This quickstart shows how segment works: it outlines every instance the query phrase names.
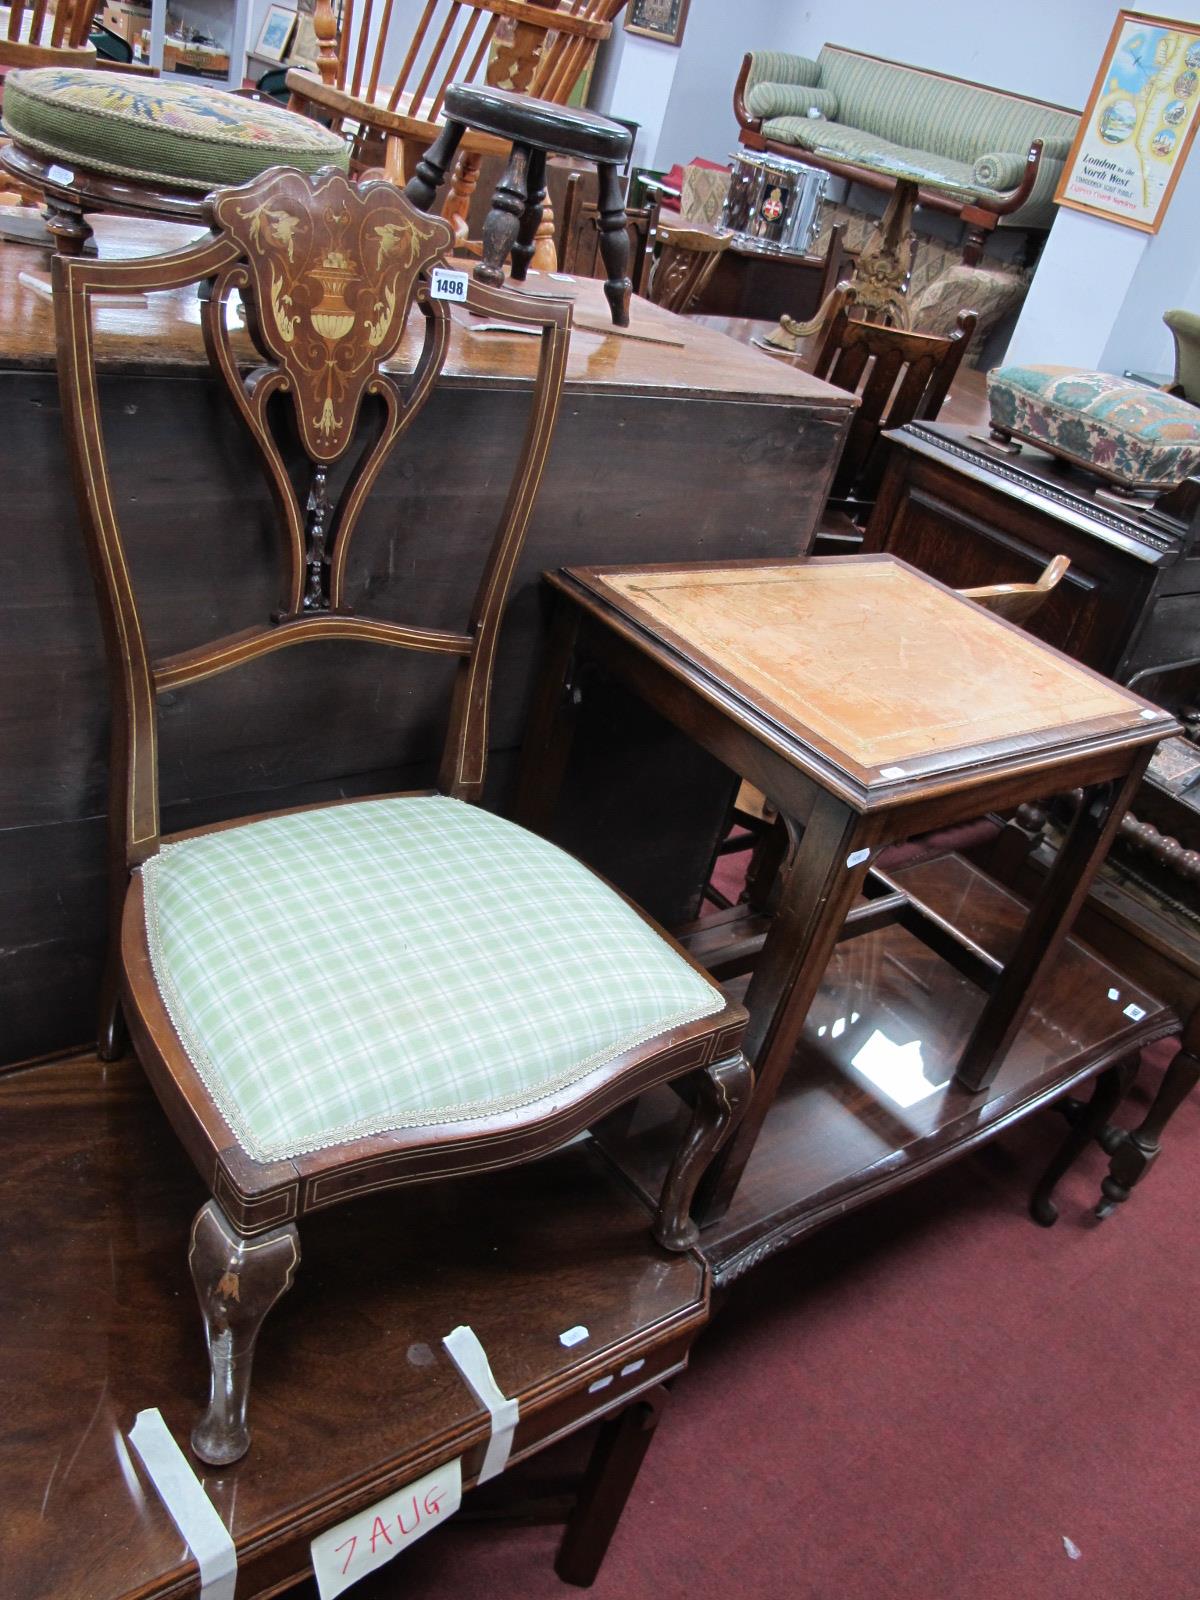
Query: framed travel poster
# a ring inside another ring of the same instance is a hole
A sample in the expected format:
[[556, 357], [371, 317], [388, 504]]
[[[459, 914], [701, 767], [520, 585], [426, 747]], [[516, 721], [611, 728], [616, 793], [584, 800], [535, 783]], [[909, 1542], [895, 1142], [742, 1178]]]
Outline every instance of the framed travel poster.
[[624, 22], [625, 31], [677, 46], [681, 44], [687, 13], [689, 0], [630, 0]]
[[272, 3], [266, 13], [254, 51], [257, 56], [281, 63], [290, 43], [296, 21], [296, 11], [283, 5]]
[[1195, 136], [1200, 115], [1200, 26], [1124, 10], [1118, 16], [1055, 196], [1056, 203], [1112, 220], [1149, 233], [1156, 233]]

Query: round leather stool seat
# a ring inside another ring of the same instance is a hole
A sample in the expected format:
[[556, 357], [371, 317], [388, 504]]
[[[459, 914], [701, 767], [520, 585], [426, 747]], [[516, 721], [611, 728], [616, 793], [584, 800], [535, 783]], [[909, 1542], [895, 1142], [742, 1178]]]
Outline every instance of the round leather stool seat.
[[201, 192], [248, 180], [272, 165], [289, 165], [310, 173], [327, 164], [347, 168], [349, 155], [342, 140], [318, 124], [274, 104], [249, 100], [194, 80], [161, 78], [86, 69], [50, 67], [10, 72], [4, 86], [4, 125], [17, 147], [70, 166], [145, 183], [156, 183]]
[[628, 128], [588, 111], [538, 100], [523, 94], [481, 85], [455, 84], [446, 89], [445, 114], [477, 131], [488, 133], [511, 142], [516, 141], [554, 153], [571, 155], [591, 161], [623, 164], [630, 154], [633, 136]]

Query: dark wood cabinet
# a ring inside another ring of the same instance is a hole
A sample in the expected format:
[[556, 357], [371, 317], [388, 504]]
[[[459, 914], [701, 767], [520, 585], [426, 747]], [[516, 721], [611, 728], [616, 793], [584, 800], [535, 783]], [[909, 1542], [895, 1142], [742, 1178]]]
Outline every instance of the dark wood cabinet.
[[864, 551], [890, 551], [954, 588], [1036, 579], [1051, 556], [1065, 554], [1071, 569], [1030, 623], [1029, 630], [1077, 659], [1121, 681], [1132, 684], [1174, 666], [1200, 659], [1200, 528], [1156, 510], [1125, 509], [1104, 501], [1084, 476], [1041, 453], [1027, 449], [1012, 458], [992, 451], [964, 427], [915, 423], [893, 432], [890, 462], [864, 539]]

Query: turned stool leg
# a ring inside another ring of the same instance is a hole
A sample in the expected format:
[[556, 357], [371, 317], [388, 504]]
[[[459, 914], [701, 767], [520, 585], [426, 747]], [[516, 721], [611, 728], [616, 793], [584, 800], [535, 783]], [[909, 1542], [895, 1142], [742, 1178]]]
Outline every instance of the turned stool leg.
[[1139, 1062], [1135, 1059], [1106, 1069], [1098, 1074], [1090, 1100], [1080, 1108], [1065, 1139], [1040, 1179], [1030, 1202], [1031, 1216], [1043, 1227], [1051, 1227], [1058, 1218], [1058, 1209], [1052, 1197], [1055, 1187], [1083, 1153], [1100, 1135], [1130, 1088]]
[[447, 120], [434, 144], [421, 156], [404, 190], [406, 197], [419, 209], [427, 212], [431, 210], [438, 191], [445, 181], [447, 171], [453, 162], [465, 130], [464, 124]]
[[535, 239], [542, 220], [546, 191], [545, 169], [546, 156], [544, 151], [535, 149], [530, 152], [527, 177], [527, 199], [520, 221], [516, 241], [512, 248], [511, 279], [520, 282], [525, 281], [535, 248]]
[[749, 1102], [754, 1082], [753, 1073], [744, 1055], [739, 1055], [716, 1063], [694, 1075], [697, 1095], [691, 1123], [665, 1179], [652, 1231], [657, 1242], [668, 1250], [681, 1251], [691, 1248], [699, 1237], [699, 1229], [690, 1214], [699, 1180], [719, 1149], [736, 1127]]
[[618, 169], [610, 164], [598, 164], [600, 252], [607, 272], [604, 292], [609, 303], [614, 326], [624, 327], [629, 325], [629, 303], [633, 287], [628, 274], [629, 244], [625, 207], [620, 188]]
[[483, 225], [482, 260], [473, 270], [473, 276], [479, 281], [495, 286], [502, 286], [504, 282], [504, 264], [514, 246], [527, 205], [529, 168], [532, 153], [530, 147], [514, 143], [504, 175], [493, 194], [490, 208]]
[[87, 221], [81, 208], [61, 199], [47, 196], [45, 213], [43, 219], [47, 229], [53, 237], [58, 253], [70, 256], [81, 256], [93, 235], [93, 230]]
[[207, 1202], [197, 1214], [193, 1225], [189, 1262], [205, 1326], [211, 1373], [209, 1405], [191, 1433], [191, 1444], [198, 1458], [213, 1466], [226, 1466], [244, 1455], [250, 1444], [247, 1414], [252, 1363], [256, 1339], [268, 1311], [291, 1284], [300, 1255], [298, 1233], [293, 1223], [249, 1239], [238, 1234], [214, 1200]]
[[1130, 1132], [1122, 1130], [1112, 1144], [1110, 1170], [1102, 1182], [1102, 1199], [1096, 1209], [1097, 1216], [1103, 1218], [1124, 1202], [1160, 1154], [1162, 1134], [1167, 1123], [1200, 1081], [1200, 1015], [1194, 1012], [1185, 1031], [1183, 1044], [1168, 1066], [1156, 1095], [1142, 1122]]

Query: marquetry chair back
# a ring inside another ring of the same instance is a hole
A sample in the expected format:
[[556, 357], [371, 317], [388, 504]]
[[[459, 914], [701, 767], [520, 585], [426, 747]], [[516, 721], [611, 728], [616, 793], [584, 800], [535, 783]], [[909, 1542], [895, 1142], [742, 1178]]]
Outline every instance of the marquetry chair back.
[[1010, 621], [1023, 624], [1037, 612], [1065, 576], [1070, 566], [1069, 557], [1059, 554], [1048, 563], [1035, 583], [1001, 583], [957, 591], [964, 597], [973, 600], [990, 611]]
[[853, 306], [847, 302], [829, 321], [810, 367], [813, 374], [859, 396], [829, 500], [834, 504], [868, 506], [875, 499], [886, 461], [881, 433], [915, 420], [933, 420], [940, 410], [979, 320], [975, 311], [960, 311], [953, 331], [945, 338], [852, 319]]
[[[569, 339], [570, 302], [469, 284], [468, 308], [540, 329], [540, 357], [524, 440], [466, 626], [459, 632], [375, 619], [346, 606], [346, 567], [364, 506], [387, 459], [430, 397], [444, 364], [450, 336], [449, 305], [430, 295], [428, 272], [450, 246], [447, 223], [418, 211], [392, 185], [276, 168], [242, 186], [216, 192], [206, 204], [213, 233], [172, 254], [126, 260], [55, 257], [52, 266], [62, 404], [67, 440], [106, 631], [113, 705], [111, 829], [117, 877], [154, 855], [159, 847], [155, 710], [158, 697], [285, 648], [340, 638], [457, 658], [458, 666], [439, 778], [442, 793], [475, 802], [483, 786], [490, 684], [500, 620], [556, 421]], [[202, 325], [210, 362], [257, 451], [277, 509], [280, 555], [278, 607], [270, 620], [180, 653], [152, 658], [122, 541], [105, 453], [94, 357], [93, 309], [108, 297], [182, 288], [203, 284]], [[424, 323], [424, 342], [410, 378], [403, 383], [382, 367], [395, 353], [413, 308]], [[230, 299], [239, 290], [259, 364], [246, 375], [232, 341]], [[347, 458], [352, 464], [345, 486], [330, 503], [329, 480]], [[279, 438], [276, 407], [285, 407], [287, 439]], [[303, 468], [286, 465], [298, 444]]]
[[[560, 223], [556, 244], [559, 271], [578, 277], [607, 277], [607, 271], [600, 256], [599, 205], [583, 197], [583, 174], [571, 172], [567, 179]], [[648, 206], [625, 210], [630, 247], [629, 275], [636, 293], [645, 295], [647, 280], [653, 259], [651, 246], [659, 215], [659, 201], [653, 200]]]
[[100, 0], [59, 0], [52, 12], [47, 0], [11, 0], [11, 4], [0, 8], [0, 68], [15, 68], [58, 66], [86, 66], [95, 64], [95, 52], [88, 39]]
[[656, 232], [657, 256], [650, 271], [646, 292], [648, 299], [668, 310], [681, 314], [688, 312], [699, 297], [733, 238], [732, 233], [669, 215], [660, 215]]

